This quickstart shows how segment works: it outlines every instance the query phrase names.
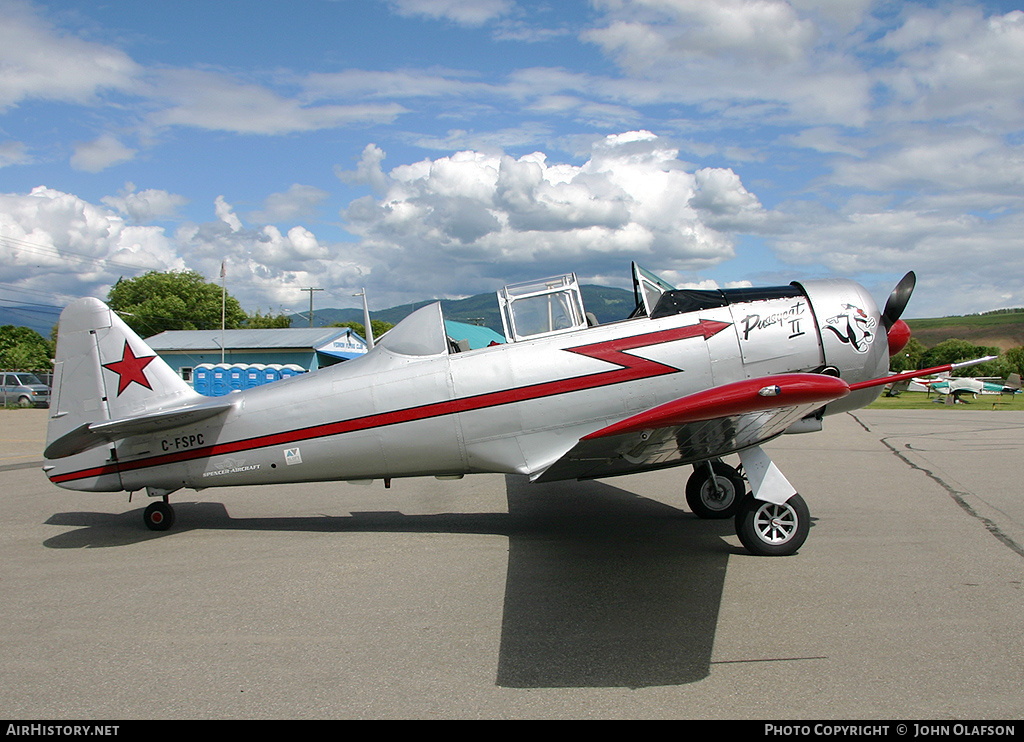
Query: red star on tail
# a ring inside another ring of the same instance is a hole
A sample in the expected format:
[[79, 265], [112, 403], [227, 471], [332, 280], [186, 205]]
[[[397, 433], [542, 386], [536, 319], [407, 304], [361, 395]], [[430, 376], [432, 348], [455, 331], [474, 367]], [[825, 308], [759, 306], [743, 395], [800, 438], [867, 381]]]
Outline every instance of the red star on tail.
[[143, 357], [137, 357], [126, 340], [121, 361], [103, 364], [103, 367], [108, 369], [119, 375], [117, 397], [133, 382], [151, 390], [153, 390], [144, 372], [145, 367], [157, 356]]

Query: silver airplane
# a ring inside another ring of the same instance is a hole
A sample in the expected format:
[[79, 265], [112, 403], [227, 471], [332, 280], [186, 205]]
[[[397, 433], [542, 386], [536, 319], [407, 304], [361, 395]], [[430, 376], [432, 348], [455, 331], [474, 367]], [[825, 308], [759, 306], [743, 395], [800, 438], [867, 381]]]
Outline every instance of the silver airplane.
[[[88, 297], [70, 304], [61, 315], [43, 470], [53, 483], [70, 490], [146, 492], [153, 500], [143, 515], [148, 528], [166, 531], [175, 520], [168, 496], [184, 488], [349, 480], [358, 481], [424, 476], [455, 478], [482, 472], [526, 475], [535, 482], [608, 477], [688, 464], [694, 467], [684, 489], [688, 506], [699, 518], [734, 518], [740, 542], [754, 555], [789, 555], [800, 549], [810, 528], [808, 506], [760, 446], [781, 434], [821, 430], [824, 416], [869, 405], [886, 383], [922, 373], [888, 376], [888, 358], [910, 339], [906, 323], [899, 319], [914, 287], [913, 272], [900, 281], [881, 313], [865, 288], [845, 280], [806, 281], [778, 287], [713, 290], [677, 289], [634, 264], [635, 311], [628, 319], [599, 325], [586, 314], [575, 275], [507, 286], [497, 293], [507, 342], [471, 350], [447, 337], [439, 302], [422, 308], [394, 327], [362, 358], [219, 398], [198, 395], [103, 302]], [[722, 461], [738, 453], [739, 467]]]

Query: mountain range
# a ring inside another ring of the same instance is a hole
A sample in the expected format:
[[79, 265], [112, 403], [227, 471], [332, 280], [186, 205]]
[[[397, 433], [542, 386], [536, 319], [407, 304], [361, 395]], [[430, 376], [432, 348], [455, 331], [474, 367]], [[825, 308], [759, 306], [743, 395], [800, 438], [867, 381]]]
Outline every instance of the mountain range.
[[0, 305], [0, 326], [7, 325], [22, 326], [27, 327], [37, 332], [45, 338], [49, 339], [52, 329], [57, 322], [63, 308], [34, 304], [24, 305]]
[[[495, 293], [486, 293], [462, 299], [440, 299], [446, 319], [485, 326], [502, 334], [502, 326]], [[635, 303], [632, 291], [593, 285], [581, 286], [585, 306], [602, 323], [626, 318], [634, 309]], [[12, 325], [29, 327], [48, 339], [53, 327], [57, 322], [62, 308], [43, 305], [0, 305], [0, 325]], [[313, 326], [320, 327], [346, 322], [364, 322], [362, 308], [315, 308], [313, 314]], [[430, 299], [370, 312], [372, 319], [396, 324], [413, 311], [437, 300]], [[308, 327], [307, 314], [293, 314], [292, 327]]]
[[[458, 300], [446, 299], [440, 300], [445, 319], [460, 322], [485, 326], [501, 334], [503, 329], [495, 293], [485, 293]], [[627, 318], [636, 306], [633, 291], [594, 285], [582, 285], [581, 289], [585, 308], [588, 312], [592, 312], [601, 324]], [[348, 308], [344, 309], [314, 309], [313, 326], [324, 326], [336, 323], [351, 322], [363, 323], [363, 309]], [[414, 311], [437, 300], [432, 299], [371, 312], [371, 318], [395, 324]], [[304, 326], [309, 323], [304, 316], [293, 320], [292, 326]]]
[[[976, 315], [907, 320], [915, 336], [928, 348], [950, 338], [964, 339], [976, 345], [997, 347], [1003, 350], [1024, 345], [1024, 308]], [[493, 292], [460, 299], [440, 299], [445, 319], [485, 326], [499, 333], [503, 332], [496, 296]], [[633, 311], [635, 304], [633, 291], [594, 285], [583, 285], [581, 289], [586, 310], [593, 313], [601, 323], [625, 319]], [[48, 339], [62, 308], [36, 304], [0, 306], [0, 325], [28, 326]], [[314, 326], [319, 327], [346, 322], [363, 322], [363, 310], [358, 308], [314, 308]], [[431, 299], [370, 312], [372, 317], [395, 325], [411, 312], [437, 300]], [[292, 327], [308, 326], [308, 321], [304, 315], [293, 315]]]

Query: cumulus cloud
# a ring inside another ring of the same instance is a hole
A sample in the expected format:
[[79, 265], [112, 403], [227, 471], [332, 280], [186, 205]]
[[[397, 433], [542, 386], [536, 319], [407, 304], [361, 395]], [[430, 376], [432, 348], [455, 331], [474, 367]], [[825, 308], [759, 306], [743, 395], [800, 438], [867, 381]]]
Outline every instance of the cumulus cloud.
[[348, 171], [336, 166], [335, 173], [342, 182], [369, 185], [375, 192], [382, 193], [386, 191], [389, 183], [388, 177], [383, 171], [381, 165], [386, 153], [376, 145], [371, 143], [364, 148], [355, 171]]
[[716, 229], [733, 232], [758, 232], [765, 222], [766, 214], [758, 199], [743, 186], [738, 176], [731, 169], [711, 168], [702, 168], [694, 173], [695, 191], [689, 202], [709, 225]]
[[226, 263], [228, 289], [247, 307], [286, 303], [295, 305], [301, 298], [300, 287], [311, 286], [337, 288], [357, 285], [359, 276], [368, 272], [369, 268], [360, 263], [357, 251], [348, 250], [343, 253], [338, 245], [322, 243], [311, 230], [304, 226], [296, 225], [285, 231], [272, 224], [247, 224], [236, 213], [234, 208], [222, 195], [214, 201], [214, 220], [201, 223], [185, 223], [175, 231], [174, 238], [177, 250], [188, 257], [190, 267], [208, 276], [218, 276], [221, 263]]
[[0, 281], [20, 287], [37, 290], [41, 296], [94, 294], [115, 281], [121, 274], [152, 269], [173, 269], [185, 266], [172, 243], [160, 228], [128, 225], [121, 216], [109, 209], [92, 204], [72, 194], [40, 186], [25, 194], [0, 194], [0, 253]]
[[223, 196], [218, 196], [215, 200], [215, 213], [220, 222], [227, 226], [232, 233], [236, 233], [241, 232], [243, 228], [241, 221], [234, 212], [233, 207], [227, 203]]
[[142, 191], [136, 191], [135, 184], [128, 183], [119, 195], [103, 197], [101, 201], [125, 216], [132, 222], [139, 224], [147, 223], [162, 218], [174, 216], [181, 207], [188, 203], [188, 198], [159, 189], [146, 189]]
[[105, 197], [98, 206], [75, 195], [41, 186], [26, 194], [0, 194], [0, 282], [57, 304], [82, 295], [104, 296], [119, 277], [132, 277], [149, 270], [195, 270], [215, 281], [222, 262], [227, 263], [232, 293], [250, 308], [275, 303], [294, 303], [301, 297], [298, 288], [305, 285], [353, 285], [367, 268], [339, 254], [336, 247], [323, 244], [309, 228], [296, 225], [285, 231], [271, 224], [246, 225], [224, 197], [218, 197], [213, 205], [211, 222], [181, 224], [172, 234], [164, 227], [143, 223], [172, 213], [184, 203], [182, 197], [155, 189], [136, 192], [131, 183], [118, 196]]
[[359, 170], [349, 176], [377, 186], [379, 195], [357, 199], [344, 211], [348, 228], [385, 258], [397, 276], [420, 277], [428, 266], [447, 266], [432, 284], [435, 290], [458, 292], [485, 290], [480, 277], [528, 278], [547, 268], [556, 272], [574, 269], [588, 276], [600, 275], [608, 263], [615, 263], [620, 274], [633, 258], [648, 260], [666, 270], [693, 271], [725, 261], [734, 255], [730, 229], [741, 222], [748, 227], [764, 212], [756, 198], [746, 190], [734, 172], [705, 169], [698, 175], [683, 168], [676, 149], [649, 132], [637, 131], [604, 138], [593, 147], [589, 159], [582, 165], [549, 162], [546, 154], [538, 152], [520, 157], [471, 151], [382, 170], [383, 153], [376, 147], [367, 148]]

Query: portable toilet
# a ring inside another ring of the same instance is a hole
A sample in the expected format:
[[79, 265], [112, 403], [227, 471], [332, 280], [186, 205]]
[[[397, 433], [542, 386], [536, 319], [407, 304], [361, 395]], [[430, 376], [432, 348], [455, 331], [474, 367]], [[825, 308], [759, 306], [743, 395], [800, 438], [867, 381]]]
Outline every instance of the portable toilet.
[[228, 379], [229, 369], [231, 368], [230, 364], [223, 363], [214, 365], [212, 372], [212, 396], [220, 396], [228, 394], [230, 390]]
[[213, 396], [213, 365], [209, 363], [202, 363], [194, 367], [192, 375], [193, 387], [196, 392], [205, 396]]
[[304, 368], [296, 364], [286, 364], [281, 367], [280, 374], [282, 379], [296, 376], [305, 372]]
[[244, 375], [244, 381], [243, 388], [250, 389], [261, 385], [265, 382], [263, 372], [266, 365], [257, 363], [258, 364], [249, 364], [245, 370]]
[[228, 369], [228, 385], [229, 391], [239, 391], [244, 388], [245, 378], [245, 372], [248, 364], [232, 364]]
[[281, 364], [271, 363], [273, 364], [267, 364], [263, 370], [263, 375], [264, 383], [271, 383], [275, 381], [280, 380], [281, 376], [280, 372], [281, 368]]

